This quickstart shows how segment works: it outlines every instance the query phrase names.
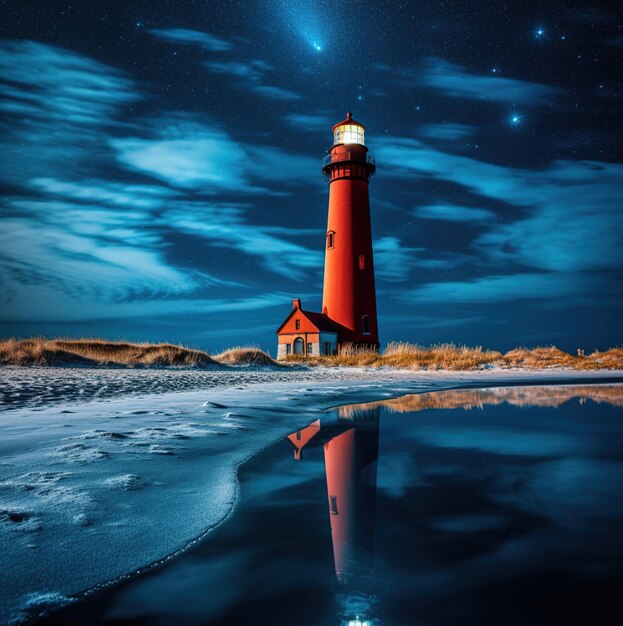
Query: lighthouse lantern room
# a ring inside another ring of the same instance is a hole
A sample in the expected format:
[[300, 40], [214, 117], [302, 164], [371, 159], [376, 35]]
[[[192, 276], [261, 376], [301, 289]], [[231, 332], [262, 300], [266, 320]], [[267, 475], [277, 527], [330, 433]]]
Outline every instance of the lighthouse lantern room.
[[349, 111], [345, 120], [332, 127], [334, 142], [323, 161], [322, 169], [329, 183], [329, 201], [325, 248], [325, 259], [322, 313], [303, 311], [299, 298], [293, 301], [293, 309], [278, 330], [278, 359], [289, 355], [314, 356], [337, 353], [347, 344], [375, 350], [379, 348], [368, 185], [370, 179], [377, 169], [365, 143], [365, 127], [353, 119]]

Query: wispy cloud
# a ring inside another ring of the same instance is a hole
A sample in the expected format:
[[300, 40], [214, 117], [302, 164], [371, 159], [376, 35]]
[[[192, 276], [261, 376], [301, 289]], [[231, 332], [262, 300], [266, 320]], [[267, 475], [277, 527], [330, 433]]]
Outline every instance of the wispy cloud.
[[126, 126], [121, 114], [142, 96], [135, 83], [121, 72], [92, 59], [63, 49], [29, 41], [0, 42], [0, 112], [3, 117], [0, 125], [3, 160], [0, 178], [11, 185], [28, 185], [31, 178], [52, 177], [66, 178], [73, 172], [80, 178], [91, 176], [106, 159], [105, 136]]
[[473, 73], [459, 66], [440, 59], [432, 59], [423, 74], [422, 83], [427, 86], [440, 89], [445, 95], [458, 98], [499, 101], [510, 104], [549, 104], [552, 100], [561, 90], [556, 87], [511, 78]]
[[[212, 246], [234, 249], [239, 253], [260, 259], [265, 269], [272, 273], [291, 278], [303, 280], [307, 279], [310, 273], [322, 266], [322, 249], [320, 244], [312, 249], [291, 240], [295, 229], [290, 229], [286, 237], [277, 237], [274, 228], [249, 223], [239, 210], [207, 205], [178, 205], [176, 209], [167, 212], [163, 217], [167, 224], [179, 231], [201, 237], [210, 241]], [[322, 237], [318, 236], [318, 243], [321, 244]]]
[[327, 132], [327, 129], [331, 129], [332, 124], [330, 116], [294, 113], [289, 113], [284, 116], [285, 121], [297, 130], [305, 132]]
[[463, 139], [474, 134], [475, 128], [466, 124], [452, 123], [445, 123], [441, 124], [430, 124], [421, 126], [418, 130], [418, 135], [428, 138], [450, 141]]
[[210, 71], [214, 73], [230, 75], [236, 82], [237, 86], [243, 87], [260, 95], [277, 100], [296, 100], [300, 98], [300, 95], [288, 89], [268, 84], [267, 78], [274, 68], [271, 65], [260, 59], [253, 59], [242, 62], [238, 60], [234, 60], [219, 62], [209, 61], [203, 65]]
[[[270, 193], [277, 195], [286, 194], [286, 187], [293, 184], [311, 182], [310, 173], [318, 169], [318, 162], [314, 159], [268, 146], [254, 146], [236, 141], [227, 133], [216, 126], [203, 123], [192, 117], [179, 115], [173, 118], [152, 120], [149, 125], [153, 130], [151, 136], [118, 138], [111, 140], [110, 145], [116, 150], [119, 161], [126, 167], [149, 175], [181, 189], [200, 189], [205, 193], [217, 193], [229, 191], [245, 194]], [[270, 190], [265, 187], [265, 182], [278, 182], [279, 186]], [[289, 173], [283, 177], [284, 169]]]
[[190, 264], [170, 244], [172, 238], [200, 237], [206, 242], [204, 256], [221, 247], [262, 261], [264, 270], [286, 276], [289, 268], [301, 276], [321, 265], [320, 251], [309, 252], [302, 242], [290, 243], [297, 235], [295, 228], [281, 232], [256, 226], [244, 215], [249, 206], [219, 200], [211, 207], [194, 195], [253, 194], [270, 192], [253, 181], [274, 181], [273, 195], [285, 193], [282, 188], [305, 181], [318, 165], [316, 160], [267, 146], [251, 146], [237, 141], [212, 123], [201, 123], [186, 114], [129, 119], [125, 108], [142, 97], [135, 83], [119, 71], [77, 53], [31, 42], [4, 42], [0, 47], [0, 88], [3, 95], [0, 148], [6, 161], [1, 177], [12, 185], [16, 195], [2, 199], [2, 245], [0, 249], [0, 283], [3, 294], [2, 320], [55, 321], [131, 318], [186, 313], [237, 311], [273, 306], [284, 301], [284, 294], [240, 295], [241, 283], [206, 271], [207, 264]]
[[407, 281], [415, 268], [434, 270], [450, 269], [466, 263], [472, 260], [470, 256], [459, 254], [434, 252], [426, 247], [411, 247], [397, 237], [393, 236], [385, 236], [374, 241], [375, 274], [379, 278], [389, 283], [395, 283]]
[[167, 187], [152, 185], [129, 184], [93, 179], [86, 179], [79, 182], [66, 181], [44, 177], [32, 179], [30, 182], [33, 188], [41, 190], [50, 196], [82, 201], [101, 203], [108, 206], [113, 206], [156, 209], [163, 206], [174, 197], [179, 196], [179, 193]]
[[[587, 291], [593, 291], [595, 287], [594, 277], [587, 274], [573, 274], [561, 275], [557, 273], [520, 273], [509, 275], [494, 275], [471, 280], [428, 283], [407, 292], [403, 295], [404, 299], [411, 302], [430, 303], [490, 303], [526, 300], [558, 299], [586, 295]], [[603, 289], [603, 281], [599, 281]]]
[[444, 95], [456, 98], [500, 102], [508, 104], [543, 105], [551, 103], [556, 96], [563, 92], [557, 87], [513, 78], [476, 73], [458, 65], [438, 58], [429, 58], [423, 69], [403, 68], [378, 68], [389, 76], [391, 80], [405, 86], [417, 87], [422, 86], [440, 90]]
[[435, 150], [415, 140], [394, 138], [384, 138], [376, 149], [378, 159], [391, 165], [389, 175], [408, 177], [413, 173], [457, 184], [474, 194], [528, 210], [529, 217], [495, 226], [478, 240], [478, 245], [495, 259], [505, 258], [547, 270], [570, 271], [618, 267], [623, 264], [623, 234], [620, 227], [620, 208], [623, 204], [623, 189], [620, 184], [623, 174], [623, 164], [582, 161], [557, 161], [541, 171], [495, 165]]
[[147, 29], [149, 33], [158, 38], [175, 43], [196, 45], [207, 50], [218, 52], [227, 51], [233, 48], [233, 44], [229, 41], [218, 36], [204, 32], [181, 28], [169, 28], [167, 29]]
[[70, 124], [99, 126], [116, 113], [120, 106], [136, 100], [138, 96], [132, 82], [116, 71], [94, 60], [60, 48], [29, 41], [1, 41], [0, 46], [0, 85], [0, 112], [28, 120], [36, 119], [42, 121], [58, 120]]
[[489, 220], [495, 217], [495, 213], [487, 209], [466, 207], [454, 205], [428, 205], [415, 208], [415, 215], [420, 218], [435, 220], [441, 220], [461, 222], [480, 222]]
[[[433, 301], [508, 301], [527, 298], [545, 299], [592, 295], [605, 298], [619, 289], [605, 276], [590, 273], [598, 270], [623, 268], [623, 233], [619, 208], [623, 205], [623, 164], [580, 161], [558, 161], [543, 169], [533, 170], [495, 165], [439, 151], [412, 139], [383, 138], [376, 149], [377, 158], [388, 165], [388, 174], [408, 180], [414, 175], [428, 177], [462, 187], [464, 192], [498, 202], [505, 216], [504, 222], [485, 220], [487, 213], [476, 215], [484, 220], [481, 234], [477, 235], [473, 244], [489, 261], [510, 272], [521, 268], [523, 272], [516, 275], [500, 275], [428, 284], [410, 292], [413, 297]], [[469, 217], [466, 207], [459, 210], [444, 208], [440, 214], [454, 215], [455, 219]], [[537, 268], [545, 273], [526, 273], [525, 267]], [[423, 208], [427, 218], [440, 210]]]

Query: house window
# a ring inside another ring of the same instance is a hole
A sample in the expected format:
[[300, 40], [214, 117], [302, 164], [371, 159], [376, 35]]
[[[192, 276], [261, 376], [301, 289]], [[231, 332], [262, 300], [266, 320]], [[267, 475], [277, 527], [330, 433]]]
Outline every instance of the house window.
[[300, 430], [296, 432], [296, 439], [300, 441], [301, 439], [301, 432]]
[[312, 351], [313, 347], [312, 348], [312, 343], [307, 343], [307, 355], [310, 356], [312, 355]]
[[361, 319], [362, 319], [362, 334], [370, 334], [369, 323], [369, 315], [363, 315]]
[[337, 496], [333, 496], [331, 495], [329, 499], [330, 499], [330, 511], [332, 515], [338, 515], [337, 498]]
[[359, 259], [358, 263], [360, 271], [361, 270], [365, 270], [366, 265], [365, 260], [365, 255], [361, 254], [360, 256], [359, 254]]
[[291, 346], [290, 344], [286, 344], [286, 355], [290, 355], [291, 353]]
[[327, 234], [327, 247], [328, 249], [332, 249], [334, 248], [335, 238], [335, 232], [330, 230]]
[[301, 320], [297, 319], [295, 321], [295, 328], [296, 330], [300, 330], [300, 321]]
[[304, 342], [302, 338], [298, 337], [294, 340], [293, 345], [293, 354], [296, 355], [304, 355]]

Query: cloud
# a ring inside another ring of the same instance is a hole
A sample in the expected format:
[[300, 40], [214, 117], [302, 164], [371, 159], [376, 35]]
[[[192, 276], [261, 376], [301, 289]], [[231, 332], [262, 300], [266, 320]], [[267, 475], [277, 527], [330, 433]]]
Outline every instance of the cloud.
[[495, 217], [495, 213], [487, 209], [466, 207], [453, 205], [430, 205], [426, 206], [417, 207], [414, 212], [418, 218], [434, 220], [441, 220], [461, 222], [480, 222], [489, 220]]
[[127, 184], [94, 179], [88, 179], [78, 182], [64, 181], [46, 177], [33, 179], [29, 182], [35, 189], [39, 189], [52, 196], [99, 203], [109, 206], [130, 207], [142, 209], [147, 208], [153, 209], [162, 207], [174, 197], [179, 196], [179, 193], [167, 187], [149, 185]]
[[408, 86], [423, 86], [438, 89], [447, 96], [456, 98], [497, 102], [516, 105], [543, 105], [550, 104], [555, 97], [561, 93], [561, 88], [505, 77], [474, 73], [460, 66], [438, 58], [432, 58], [427, 61], [425, 68], [421, 71], [406, 69], [392, 70], [393, 79], [399, 83]]
[[105, 136], [126, 126], [121, 117], [126, 108], [143, 97], [135, 83], [119, 71], [82, 55], [56, 47], [29, 41], [5, 42], [0, 43], [0, 111], [4, 115], [0, 125], [3, 160], [0, 177], [12, 186], [29, 184], [29, 179], [41, 177], [67, 177], [70, 173], [80, 178], [93, 175], [93, 171], [106, 160]]
[[[237, 142], [229, 135], [215, 126], [202, 123], [191, 117], [177, 116], [177, 118], [151, 120], [152, 137], [129, 137], [112, 139], [109, 144], [116, 150], [119, 161], [129, 169], [145, 173], [180, 189], [197, 189], [210, 194], [220, 193], [228, 191], [245, 194], [270, 193], [274, 195], [282, 195], [287, 192], [283, 188], [295, 184], [316, 182], [312, 174], [319, 166], [316, 160], [299, 154], [289, 153], [270, 146], [254, 146]], [[276, 182], [279, 188], [270, 190], [257, 183]], [[283, 176], [285, 170], [289, 175]]]
[[89, 209], [77, 205], [44, 202], [36, 204], [29, 202], [31, 214], [2, 220], [4, 239], [0, 262], [6, 316], [16, 318], [33, 316], [33, 311], [40, 316], [45, 315], [52, 304], [37, 298], [36, 294], [54, 292], [57, 301], [86, 299], [92, 307], [131, 300], [173, 296], [192, 292], [211, 283], [207, 275], [186, 273], [169, 266], [164, 260], [159, 237], [143, 232], [141, 227], [148, 219], [145, 214]]
[[421, 126], [418, 131], [419, 135], [424, 137], [449, 141], [463, 139], [474, 134], [475, 128], [469, 125], [454, 123], [445, 123], [441, 124], [430, 124]]
[[284, 116], [285, 121], [297, 130], [305, 132], [328, 132], [332, 125], [332, 123], [329, 116], [293, 113], [289, 113]]
[[407, 292], [402, 297], [409, 302], [444, 303], [484, 303], [507, 302], [522, 300], [560, 299], [583, 295], [594, 290], [598, 285], [605, 291], [605, 281], [596, 279], [588, 274], [568, 274], [548, 273], [544, 274], [530, 273], [518, 273], [510, 275], [495, 275], [469, 280], [428, 283]]
[[238, 85], [260, 95], [277, 100], [295, 100], [300, 98], [300, 95], [290, 90], [266, 84], [266, 80], [267, 76], [273, 69], [271, 65], [259, 59], [254, 59], [244, 62], [233, 60], [221, 62], [210, 61], [203, 64], [212, 73], [224, 74], [228, 75], [239, 81]]
[[387, 236], [375, 240], [373, 245], [375, 273], [376, 277], [390, 283], [402, 282], [408, 279], [413, 269], [418, 268], [434, 270], [454, 268], [471, 260], [467, 255], [434, 252], [424, 247], [411, 247], [402, 242], [399, 238], [392, 236]]
[[233, 48], [233, 44], [229, 41], [215, 35], [204, 32], [180, 28], [171, 28], [167, 29], [148, 29], [147, 32], [156, 37], [174, 43], [189, 44], [196, 45], [207, 50], [218, 52], [227, 51]]
[[242, 254], [260, 258], [265, 268], [272, 273], [291, 278], [305, 280], [308, 276], [308, 272], [322, 267], [323, 256], [322, 251], [322, 234], [318, 236], [318, 246], [313, 250], [291, 240], [295, 229], [289, 229], [288, 238], [280, 238], [275, 236], [273, 227], [265, 227], [249, 223], [241, 214], [239, 210], [207, 205], [190, 205], [182, 206], [178, 204], [177, 208], [166, 213], [163, 218], [172, 227], [179, 231], [184, 232], [210, 240], [212, 246], [235, 249]]
[[115, 114], [120, 107], [139, 98], [133, 82], [124, 77], [122, 73], [89, 58], [60, 48], [29, 41], [1, 41], [0, 46], [0, 112], [28, 121], [34, 119], [45, 122], [53, 121], [86, 126], [100, 126]]
[[245, 170], [246, 155], [242, 147], [232, 140], [224, 131], [191, 122], [176, 124], [164, 122], [156, 138], [131, 137], [112, 139], [109, 144], [115, 149], [120, 162], [131, 169], [146, 173], [179, 188], [199, 188], [208, 193], [231, 189], [259, 191], [252, 187], [248, 181]]
[[493, 225], [476, 240], [475, 246], [495, 261], [503, 260], [550, 271], [573, 272], [621, 267], [623, 263], [623, 231], [621, 224], [620, 208], [623, 204], [623, 187], [619, 184], [623, 176], [623, 164], [588, 161], [556, 161], [544, 169], [532, 170], [495, 165], [435, 150], [415, 140], [398, 138], [381, 138], [377, 143], [376, 152], [378, 160], [386, 164], [385, 175], [407, 178], [416, 175], [446, 181], [460, 186], [470, 193], [507, 204], [510, 218], [506, 223]]
[[390, 282], [398, 282], [406, 280], [417, 258], [416, 254], [424, 249], [420, 248], [410, 248], [402, 244], [397, 237], [389, 236], [374, 240], [374, 246], [375, 272], [376, 276]]

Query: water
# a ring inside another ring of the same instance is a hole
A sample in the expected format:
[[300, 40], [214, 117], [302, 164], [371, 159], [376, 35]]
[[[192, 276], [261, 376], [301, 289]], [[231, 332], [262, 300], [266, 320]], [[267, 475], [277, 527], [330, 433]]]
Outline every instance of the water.
[[343, 626], [412, 625], [463, 625], [618, 624], [623, 556], [621, 488], [623, 484], [623, 385], [520, 387], [435, 392], [337, 409], [256, 456], [240, 469], [241, 502], [233, 517], [198, 546], [163, 567], [86, 598], [44, 619], [45, 624], [205, 624], [336, 625]]

